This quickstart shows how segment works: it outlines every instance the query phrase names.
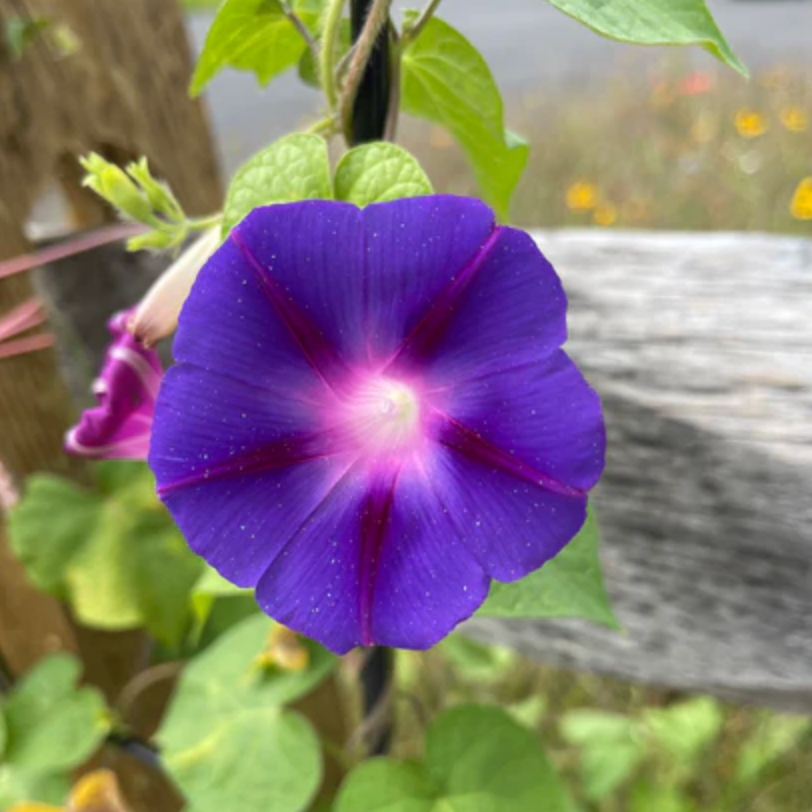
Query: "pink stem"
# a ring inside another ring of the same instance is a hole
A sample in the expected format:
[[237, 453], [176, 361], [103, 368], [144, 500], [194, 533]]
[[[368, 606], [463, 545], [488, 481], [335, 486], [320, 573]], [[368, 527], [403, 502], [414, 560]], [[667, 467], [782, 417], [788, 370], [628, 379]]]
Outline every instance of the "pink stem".
[[43, 333], [29, 337], [12, 341], [0, 343], [0, 359], [38, 350], [54, 345], [54, 336], [49, 333]]
[[34, 296], [13, 309], [0, 320], [0, 341], [42, 324], [46, 318], [39, 302]]
[[88, 250], [133, 236], [146, 230], [143, 225], [131, 223], [124, 223], [98, 229], [85, 233], [76, 238], [65, 241], [31, 253], [22, 255], [0, 263], [0, 279], [38, 267]]

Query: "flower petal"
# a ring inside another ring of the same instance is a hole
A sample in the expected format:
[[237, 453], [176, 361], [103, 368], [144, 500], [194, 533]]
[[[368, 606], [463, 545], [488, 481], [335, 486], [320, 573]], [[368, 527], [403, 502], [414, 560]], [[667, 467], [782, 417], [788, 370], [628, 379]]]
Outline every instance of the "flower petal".
[[314, 404], [302, 401], [280, 389], [271, 390], [183, 363], [168, 370], [159, 399], [149, 461], [157, 480], [158, 492], [194, 550], [229, 579], [242, 586], [252, 586], [303, 519], [321, 501], [345, 466], [330, 437], [319, 433], [315, 427]]
[[566, 299], [560, 280], [529, 235], [511, 228], [499, 228], [436, 301], [435, 305], [408, 339], [392, 363], [391, 374], [396, 375], [402, 370], [408, 373], [418, 368], [436, 384], [451, 384], [542, 359], [560, 347], [566, 339]]
[[436, 454], [429, 475], [439, 500], [454, 519], [460, 535], [487, 575], [505, 582], [517, 580], [537, 569], [559, 552], [578, 533], [586, 518], [586, 494], [553, 490], [492, 462], [461, 452], [453, 446]]
[[368, 207], [363, 211], [366, 240], [366, 263], [367, 283], [365, 320], [366, 359], [372, 362], [388, 360], [431, 311], [438, 297], [451, 286], [494, 233], [495, 225], [493, 212], [484, 204], [472, 199], [449, 196], [435, 196], [423, 198], [400, 200]]
[[596, 484], [604, 467], [606, 441], [600, 399], [564, 351], [559, 350], [546, 359], [477, 378], [426, 394], [435, 406], [471, 433], [509, 456], [509, 465], [514, 468], [525, 465], [551, 483], [585, 492]]
[[372, 639], [379, 644], [398, 647], [423, 649], [431, 647], [448, 634], [458, 624], [472, 615], [487, 597], [490, 580], [468, 546], [448, 505], [439, 499], [428, 466], [402, 471], [393, 499], [384, 541], [381, 546], [375, 579], [371, 621]]
[[101, 374], [93, 386], [99, 405], [84, 412], [79, 424], [68, 432], [65, 442], [68, 453], [95, 458], [144, 459], [148, 453], [155, 401], [162, 377], [162, 366], [157, 353], [144, 347], [126, 330], [130, 313], [125, 311], [115, 315], [108, 324], [113, 340], [107, 352]]
[[363, 235], [360, 209], [350, 204], [315, 200], [257, 208], [231, 231], [230, 241], [238, 247], [262, 284], [263, 299], [276, 314], [276, 321], [283, 324], [318, 374], [331, 386], [341, 386], [346, 378], [346, 362], [352, 358], [351, 350], [362, 345], [363, 273]]
[[212, 256], [201, 270], [183, 307], [173, 348], [175, 360], [202, 368], [221, 371], [239, 380], [273, 390], [279, 389], [279, 381], [284, 381], [285, 387], [304, 396], [313, 396], [323, 386], [321, 378], [286, 325], [276, 313], [265, 291], [263, 276], [251, 263], [233, 240], [227, 240]]
[[[289, 205], [279, 205], [255, 210], [233, 232], [245, 249], [289, 298], [291, 304], [318, 326], [318, 335], [303, 338], [306, 345], [324, 342], [335, 348], [339, 356], [352, 365], [380, 361], [389, 358], [431, 307], [434, 300], [494, 232], [493, 212], [479, 201], [449, 196], [436, 196], [374, 205], [361, 211], [350, 205], [327, 201], [310, 201]], [[314, 345], [313, 356], [320, 352]]]
[[334, 483], [332, 488], [298, 525], [291, 525], [292, 535], [278, 552], [257, 585], [256, 596], [260, 607], [273, 618], [288, 627], [314, 638], [335, 652], [341, 654], [362, 643], [364, 638], [360, 603], [360, 584], [363, 549], [361, 535], [362, 512], [367, 499], [367, 474], [358, 466], [352, 466]]
[[220, 230], [219, 226], [204, 233], [173, 262], [155, 282], [147, 292], [133, 313], [130, 329], [135, 336], [146, 345], [151, 346], [172, 333], [176, 328], [179, 314], [192, 286], [202, 266], [218, 245]]
[[425, 477], [417, 469], [371, 473], [358, 465], [349, 471], [272, 564], [257, 586], [257, 597], [263, 609], [280, 622], [319, 641], [338, 653], [344, 653], [354, 646], [378, 644], [411, 648], [429, 648], [475, 611], [487, 595], [489, 580], [456, 533], [452, 520], [437, 501]]

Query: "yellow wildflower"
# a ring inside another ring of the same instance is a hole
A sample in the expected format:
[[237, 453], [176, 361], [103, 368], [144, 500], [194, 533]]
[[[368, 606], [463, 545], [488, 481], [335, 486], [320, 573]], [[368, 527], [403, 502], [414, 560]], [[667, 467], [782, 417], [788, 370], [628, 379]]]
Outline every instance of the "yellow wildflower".
[[116, 775], [112, 771], [103, 769], [91, 772], [79, 779], [73, 787], [66, 807], [62, 808], [36, 802], [26, 802], [18, 804], [12, 807], [8, 812], [128, 812], [129, 809], [123, 800]]
[[569, 209], [573, 211], [589, 211], [595, 209], [599, 202], [599, 191], [597, 186], [587, 182], [579, 181], [572, 184], [568, 189], [566, 195], [566, 204]]
[[277, 623], [269, 633], [265, 649], [256, 659], [255, 664], [261, 668], [275, 667], [281, 670], [296, 672], [306, 669], [309, 663], [309, 652], [295, 632]]
[[67, 812], [128, 812], [122, 796], [116, 775], [110, 770], [102, 769], [91, 772], [79, 779], [72, 789], [68, 803]]
[[809, 117], [803, 109], [796, 106], [784, 108], [781, 112], [781, 122], [784, 127], [791, 132], [798, 133], [805, 132], [809, 127]]
[[617, 220], [618, 212], [616, 206], [610, 202], [603, 202], [596, 207], [593, 214], [593, 222], [597, 225], [607, 227], [613, 225]]
[[755, 138], [764, 134], [768, 128], [768, 123], [765, 117], [757, 111], [750, 109], [741, 109], [736, 113], [735, 120], [735, 125], [739, 135], [745, 138]]
[[790, 207], [790, 212], [793, 217], [800, 220], [812, 220], [812, 175], [801, 180], [794, 194]]

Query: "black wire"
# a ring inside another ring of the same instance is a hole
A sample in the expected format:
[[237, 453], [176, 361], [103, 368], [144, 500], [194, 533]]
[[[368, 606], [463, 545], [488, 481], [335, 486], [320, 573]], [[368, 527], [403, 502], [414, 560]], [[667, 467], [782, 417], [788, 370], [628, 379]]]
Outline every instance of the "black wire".
[[[390, 58], [390, 25], [388, 21], [381, 29], [360, 83], [353, 108], [352, 137], [354, 145], [382, 139], [385, 131], [390, 101], [392, 74]], [[351, 31], [353, 42], [359, 37], [374, 0], [351, 0]]]
[[[353, 109], [352, 136], [354, 144], [383, 139], [385, 131], [390, 101], [392, 74], [390, 58], [390, 26], [388, 21], [381, 30], [360, 83]], [[394, 652], [388, 648], [375, 647], [370, 652], [360, 676], [363, 698], [364, 717], [369, 718], [387, 694], [392, 677], [394, 664]], [[374, 0], [351, 0], [351, 30], [353, 42], [357, 41]], [[381, 727], [375, 726], [378, 735], [369, 744], [371, 754], [378, 755], [388, 752], [392, 736], [391, 721], [387, 717]]]
[[[363, 707], [365, 720], [377, 711], [380, 712], [379, 705], [385, 698], [388, 693], [394, 670], [394, 650], [384, 647], [374, 647], [370, 651], [361, 673], [360, 678], [363, 694]], [[392, 736], [392, 724], [388, 709], [384, 709], [381, 723], [373, 725], [369, 734], [368, 747], [370, 755], [381, 755], [389, 752]]]
[[106, 741], [120, 749], [139, 761], [157, 770], [163, 771], [158, 750], [150, 744], [135, 736], [117, 731], [111, 731], [106, 738]]

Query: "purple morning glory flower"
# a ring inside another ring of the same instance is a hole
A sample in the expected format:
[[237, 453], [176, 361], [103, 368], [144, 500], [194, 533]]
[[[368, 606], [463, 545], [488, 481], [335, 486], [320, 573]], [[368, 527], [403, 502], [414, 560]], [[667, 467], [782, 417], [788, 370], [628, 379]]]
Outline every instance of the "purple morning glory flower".
[[564, 352], [566, 299], [557, 275], [527, 233], [495, 225], [492, 211], [473, 199], [433, 196], [372, 205], [362, 210], [344, 202], [310, 201], [256, 209], [238, 225], [201, 271], [182, 310], [174, 348], [178, 364], [168, 371], [158, 399], [150, 456], [160, 495], [194, 549], [231, 582], [256, 589], [257, 602], [273, 618], [341, 653], [357, 645], [381, 644], [409, 648], [428, 648], [476, 610], [487, 595], [491, 579], [513, 582], [554, 557], [584, 523], [588, 490], [597, 482], [604, 464], [604, 430], [599, 400]]
[[93, 383], [93, 392], [98, 402], [97, 406], [84, 412], [79, 423], [66, 434], [65, 449], [74, 455], [98, 458], [145, 459], [148, 452], [156, 399], [163, 374], [162, 365], [157, 353], [141, 344], [127, 329], [133, 311], [122, 311], [113, 316], [107, 324], [113, 339], [107, 351], [100, 377]]

